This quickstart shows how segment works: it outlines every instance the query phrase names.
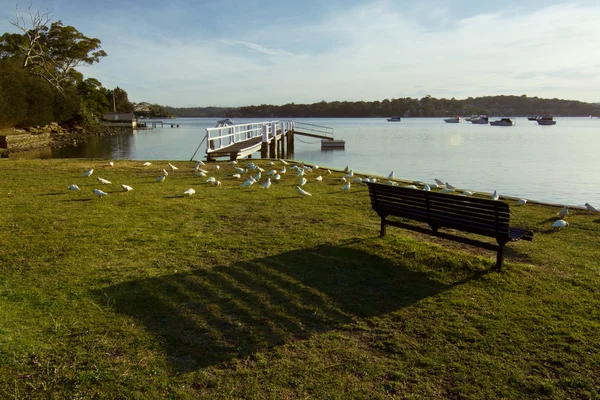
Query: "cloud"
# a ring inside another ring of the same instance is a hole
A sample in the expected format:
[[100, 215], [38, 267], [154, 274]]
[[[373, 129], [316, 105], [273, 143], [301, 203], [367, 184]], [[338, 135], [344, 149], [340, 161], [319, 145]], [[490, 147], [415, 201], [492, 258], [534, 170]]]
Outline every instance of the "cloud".
[[241, 45], [249, 49], [262, 54], [271, 56], [282, 55], [286, 55], [293, 56], [293, 54], [289, 52], [279, 49], [270, 49], [255, 43], [237, 40], [230, 40], [222, 39], [221, 42], [231, 45]]
[[[334, 9], [311, 20], [300, 19], [300, 23], [275, 24], [229, 32], [227, 38], [194, 35], [134, 36], [123, 42], [118, 26], [105, 29], [116, 33], [109, 39], [103, 39], [103, 46], [110, 56], [87, 71], [107, 85], [118, 85], [125, 88], [132, 99], [174, 105], [228, 105], [345, 100], [378, 100], [395, 97], [418, 97], [424, 94], [460, 98], [485, 95], [510, 94], [579, 99], [586, 101], [597, 101], [600, 90], [600, 81], [593, 79], [599, 72], [600, 54], [592, 50], [593, 43], [600, 38], [600, 25], [596, 21], [600, 6], [595, 4], [572, 4], [554, 5], [527, 11], [505, 7], [500, 11], [487, 11], [471, 15], [453, 13], [446, 6], [433, 9], [428, 19], [419, 18], [390, 1], [375, 1], [344, 9]], [[444, 29], [434, 26], [435, 18], [442, 20]]]

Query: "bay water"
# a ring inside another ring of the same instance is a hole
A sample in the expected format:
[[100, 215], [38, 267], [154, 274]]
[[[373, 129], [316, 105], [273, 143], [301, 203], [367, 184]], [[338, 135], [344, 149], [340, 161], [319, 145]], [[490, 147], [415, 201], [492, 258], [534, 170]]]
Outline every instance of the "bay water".
[[[344, 118], [294, 119], [298, 121], [334, 128], [334, 138], [346, 140], [345, 150], [321, 151], [320, 140], [296, 135], [294, 159], [326, 167], [340, 169], [348, 165], [357, 173], [387, 177], [393, 169], [397, 178], [430, 182], [436, 178], [460, 188], [491, 193], [495, 190], [502, 194], [545, 202], [570, 205], [582, 205], [587, 202], [600, 207], [600, 118], [559, 117], [555, 126], [541, 126], [524, 118], [512, 118], [517, 124], [507, 127], [472, 124], [468, 122], [453, 124], [446, 123], [440, 118], [404, 118], [399, 122], [389, 122], [384, 118]], [[181, 118], [165, 120], [164, 127], [137, 131], [110, 137], [96, 137], [80, 146], [48, 150], [38, 157], [143, 160], [189, 160], [205, 136], [206, 128], [214, 127], [218, 118]], [[206, 148], [204, 143], [194, 158], [203, 160]], [[235, 119], [235, 123], [259, 122], [265, 119]]]

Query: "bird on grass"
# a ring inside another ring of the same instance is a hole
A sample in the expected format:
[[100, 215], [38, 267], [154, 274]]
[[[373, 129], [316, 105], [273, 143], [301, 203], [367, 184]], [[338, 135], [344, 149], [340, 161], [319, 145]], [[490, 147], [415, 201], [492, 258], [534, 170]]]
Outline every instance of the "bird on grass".
[[445, 188], [441, 190], [440, 193], [450, 193], [454, 192], [454, 189], [449, 188]]
[[327, 169], [327, 174], [331, 174], [331, 170], [329, 169]]
[[277, 173], [274, 177], [275, 182], [278, 182], [281, 178], [282, 177], [278, 174]]
[[216, 170], [219, 170], [220, 168], [219, 164], [218, 166], [217, 164], [215, 167]]
[[311, 196], [313, 195], [309, 193], [304, 190], [299, 186], [296, 186], [297, 193], [304, 197], [307, 196]]
[[238, 173], [239, 174], [233, 174], [232, 177], [236, 179], [242, 178], [240, 177], [242, 176]]
[[274, 162], [270, 161], [265, 165], [270, 166], [274, 166], [275, 165]]
[[600, 213], [600, 210], [597, 209], [593, 206], [588, 203], [585, 203], [586, 209], [587, 207], [588, 212], [593, 213]]
[[197, 165], [200, 166], [204, 166], [205, 164], [203, 161], [199, 160], [197, 160]]
[[300, 179], [300, 183], [299, 186], [303, 186], [307, 183], [307, 179], [303, 177]]
[[319, 177], [315, 178], [316, 181], [321, 182], [323, 180], [322, 176], [317, 176]]
[[265, 182], [261, 187], [263, 189], [269, 189], [271, 185], [271, 179], [269, 178], [267, 178]]
[[114, 166], [114, 162], [112, 161], [111, 160], [108, 164], [108, 166], [112, 166], [110, 167]]
[[256, 181], [259, 181], [260, 180], [262, 176], [260, 171], [252, 178]]
[[470, 191], [465, 191], [464, 190], [463, 195], [468, 196], [472, 195], [476, 192]]
[[445, 183], [442, 181], [436, 178], [434, 180], [436, 183], [437, 184], [441, 187], [445, 187]]
[[349, 172], [350, 170], [349, 164], [348, 166], [347, 164], [344, 170], [344, 172]]
[[167, 169], [163, 169], [162, 171], [162, 175], [167, 176], [169, 175], [168, 171], [165, 170]]
[[526, 204], [527, 203], [527, 199], [519, 199], [518, 204], [522, 206]]
[[426, 191], [431, 191], [431, 189], [429, 185], [427, 184], [425, 184], [423, 190]]
[[247, 170], [243, 168], [237, 167], [235, 167], [236, 172], [240, 174], [242, 174], [246, 172], [247, 172]]
[[178, 167], [175, 166], [170, 163], [168, 163], [168, 165], [173, 171], [178, 170]]
[[287, 170], [286, 167], [283, 167], [281, 171], [280, 170], [280, 174], [286, 174]]
[[297, 175], [295, 176], [300, 177], [305, 175], [305, 173], [304, 169], [299, 169]]
[[74, 191], [79, 191], [80, 189], [77, 185], [73, 184], [69, 186], [69, 190]]
[[107, 195], [107, 193], [101, 190], [97, 189], [93, 189], [93, 193], [97, 196], [101, 198], [106, 195]]
[[275, 175], [277, 172], [277, 171], [273, 169], [273, 170], [268, 171], [266, 175], [271, 176]]
[[388, 178], [389, 179], [394, 179], [395, 175], [395, 174], [393, 170], [389, 173]]
[[492, 196], [492, 200], [499, 200], [500, 197], [496, 190], [495, 190]]
[[98, 177], [97, 180], [102, 184], [111, 184], [111, 182], [107, 180], [100, 177]]
[[155, 182], [156, 182], [160, 183], [164, 181], [166, 177], [165, 175], [162, 175], [158, 177]]
[[235, 160], [230, 161], [228, 164], [231, 165], [236, 165], [237, 163], [237, 161]]
[[564, 208], [559, 211], [558, 215], [561, 219], [565, 217], [569, 214], [569, 211], [568, 206], [565, 206]]
[[88, 177], [92, 175], [94, 171], [94, 169], [93, 168], [80, 175], [83, 177]]
[[206, 179], [206, 182], [209, 183], [214, 183], [216, 182], [216, 178], [214, 177], [210, 177]]
[[125, 191], [127, 192], [132, 190], [134, 189], [130, 186], [123, 184], [121, 186], [124, 192]]
[[217, 186], [220, 186], [221, 184], [221, 182], [220, 181], [216, 181], [213, 183]]
[[447, 182], [445, 184], [446, 188], [451, 189], [455, 189], [457, 188]]
[[207, 173], [203, 171], [198, 171], [196, 175], [200, 177], [204, 177], [208, 174]]
[[255, 183], [255, 180], [251, 178], [252, 179], [249, 179], [241, 184], [239, 185], [242, 187], [248, 187]]
[[416, 189], [418, 188], [414, 185], [408, 185], [406, 186], [405, 187], [405, 188]]
[[348, 172], [346, 176], [345, 174], [345, 178], [347, 178], [348, 179], [353, 177], [354, 175], [353, 171], [351, 170], [349, 171]]
[[349, 191], [351, 188], [351, 183], [349, 180], [342, 188], [343, 191]]
[[553, 223], [552, 227], [556, 229], [557, 230], [561, 229], [567, 226], [569, 226], [569, 223], [566, 221], [562, 219], [560, 219]]
[[190, 188], [184, 191], [184, 195], [191, 196], [195, 194], [195, 190], [192, 188]]
[[146, 162], [142, 164], [145, 166], [149, 166], [153, 163], [150, 162]]

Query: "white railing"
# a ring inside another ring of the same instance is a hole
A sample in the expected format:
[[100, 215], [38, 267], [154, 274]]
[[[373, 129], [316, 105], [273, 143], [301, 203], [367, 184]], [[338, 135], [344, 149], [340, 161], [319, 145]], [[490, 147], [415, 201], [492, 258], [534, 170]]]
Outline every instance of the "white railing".
[[282, 133], [292, 129], [293, 122], [289, 121], [282, 122], [278, 121], [270, 121], [268, 122], [262, 122], [242, 124], [238, 124], [229, 126], [210, 128], [206, 129], [207, 153], [213, 152], [236, 143], [257, 137], [262, 137], [262, 141], [268, 141], [278, 132]]

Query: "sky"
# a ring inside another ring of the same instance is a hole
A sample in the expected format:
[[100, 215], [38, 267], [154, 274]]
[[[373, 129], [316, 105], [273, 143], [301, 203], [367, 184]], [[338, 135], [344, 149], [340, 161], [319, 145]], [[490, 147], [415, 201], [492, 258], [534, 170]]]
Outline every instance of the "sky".
[[[371, 101], [405, 97], [418, 98], [426, 96], [462, 99], [489, 95], [521, 95], [600, 102], [599, 1], [509, 0], [498, 2], [476, 0], [274, 0], [112, 0], [94, 1], [72, 0], [32, 0], [33, 9], [52, 12], [53, 19], [73, 26], [86, 36], [101, 39], [102, 48], [108, 55], [97, 64], [78, 69], [87, 77], [94, 77], [109, 89], [119, 86], [126, 91], [133, 102], [147, 102], [178, 107], [222, 106], [227, 107], [264, 104], [309, 103], [324, 101]], [[9, 22], [14, 19], [16, 0], [0, 0], [0, 33], [17, 31]], [[26, 13], [29, 1], [21, 0], [18, 9]]]

